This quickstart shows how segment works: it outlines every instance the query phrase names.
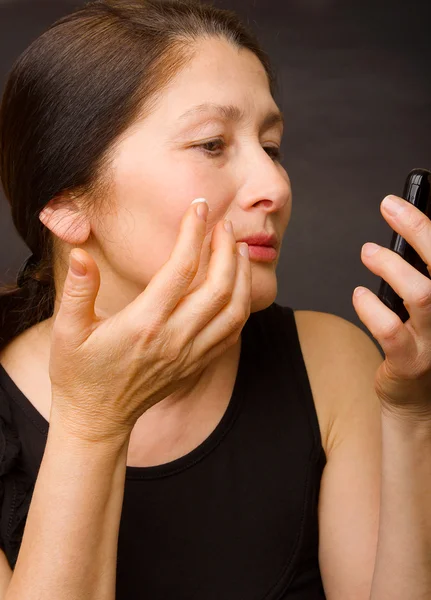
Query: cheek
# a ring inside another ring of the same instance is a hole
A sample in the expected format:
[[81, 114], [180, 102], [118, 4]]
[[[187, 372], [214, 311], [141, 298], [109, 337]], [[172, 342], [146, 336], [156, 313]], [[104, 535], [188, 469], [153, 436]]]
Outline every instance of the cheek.
[[126, 212], [118, 218], [118, 232], [116, 236], [117, 248], [116, 269], [120, 271], [122, 275], [145, 286], [155, 274], [169, 258], [176, 241], [177, 233], [177, 219], [172, 212], [166, 214], [157, 210], [151, 211], [147, 207], [145, 211]]
[[118, 208], [115, 215], [109, 216], [99, 223], [99, 229], [96, 235], [98, 244], [100, 244], [112, 270], [121, 278], [134, 284], [143, 289], [160, 268], [167, 262], [177, 241], [183, 212], [180, 208], [178, 201], [176, 206], [168, 206], [162, 197], [147, 196], [134, 203], [130, 197], [128, 204]]
[[104, 231], [100, 233], [100, 241], [115, 271], [123, 276], [144, 286], [169, 258], [180, 232], [181, 221], [190, 204], [195, 198], [204, 197], [208, 200], [210, 210], [199, 278], [204, 277], [209, 257], [212, 230], [218, 221], [223, 218], [229, 207], [229, 194], [214, 179], [214, 171], [187, 160], [168, 161], [165, 157], [153, 158], [150, 165], [144, 160], [137, 163], [128, 162], [126, 171], [124, 165], [116, 170], [115, 177], [116, 181], [115, 192], [116, 213], [103, 219]]

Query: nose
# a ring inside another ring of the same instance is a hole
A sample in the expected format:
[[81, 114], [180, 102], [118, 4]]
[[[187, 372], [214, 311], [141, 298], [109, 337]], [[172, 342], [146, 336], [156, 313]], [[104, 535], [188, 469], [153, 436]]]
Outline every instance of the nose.
[[269, 213], [281, 211], [288, 205], [291, 200], [291, 188], [290, 179], [286, 170], [279, 162], [273, 160], [262, 147], [263, 156], [259, 151], [255, 154], [255, 159], [248, 161], [243, 173], [243, 183], [240, 193], [237, 194], [237, 198], [243, 209], [247, 210], [253, 207], [259, 207]]

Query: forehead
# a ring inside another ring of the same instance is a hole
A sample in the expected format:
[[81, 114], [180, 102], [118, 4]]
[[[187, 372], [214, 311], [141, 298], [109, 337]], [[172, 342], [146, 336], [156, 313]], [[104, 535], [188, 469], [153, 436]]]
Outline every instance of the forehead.
[[267, 74], [261, 62], [251, 51], [237, 48], [226, 40], [210, 39], [198, 43], [194, 57], [174, 78], [161, 96], [158, 106], [159, 117], [170, 122], [176, 121], [178, 125], [207, 114], [224, 117], [235, 122], [254, 112], [280, 112], [271, 94]]
[[241, 79], [253, 78], [256, 82], [260, 80], [263, 84], [267, 84], [267, 78], [264, 66], [256, 55], [250, 50], [246, 48], [236, 46], [231, 42], [223, 38], [214, 38], [198, 40], [193, 47], [193, 57], [186, 67], [178, 74], [187, 77], [188, 74], [202, 73], [217, 79], [220, 78], [228, 80], [232, 78], [236, 81], [238, 77]]
[[[217, 117], [229, 122], [238, 123], [246, 119], [247, 115], [246, 110], [234, 104], [218, 104], [214, 102], [207, 102], [193, 106], [187, 110], [178, 119], [178, 123], [188, 123], [191, 119], [205, 115], [209, 117]], [[277, 108], [273, 108], [268, 111], [263, 119], [262, 126], [263, 129], [268, 129], [277, 125], [284, 126], [285, 121], [282, 112]]]

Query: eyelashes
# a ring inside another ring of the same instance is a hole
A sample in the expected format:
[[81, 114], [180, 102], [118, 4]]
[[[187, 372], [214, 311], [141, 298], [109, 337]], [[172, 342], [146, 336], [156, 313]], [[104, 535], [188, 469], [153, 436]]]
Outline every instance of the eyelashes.
[[[220, 156], [225, 149], [227, 145], [222, 138], [216, 138], [218, 139], [211, 140], [202, 144], [197, 145], [192, 147], [199, 149], [212, 158], [216, 158]], [[283, 159], [282, 153], [279, 147], [275, 146], [267, 146], [263, 148], [275, 162], [279, 162]], [[214, 145], [219, 147], [218, 151], [210, 150]]]

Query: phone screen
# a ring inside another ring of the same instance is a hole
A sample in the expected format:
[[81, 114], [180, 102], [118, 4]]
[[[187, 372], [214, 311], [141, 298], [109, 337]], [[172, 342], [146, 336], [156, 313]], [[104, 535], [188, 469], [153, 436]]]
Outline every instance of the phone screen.
[[[408, 175], [406, 179], [402, 196], [406, 200], [414, 205], [431, 219], [431, 171], [424, 169], [414, 169]], [[394, 231], [390, 245], [390, 249], [397, 253], [424, 275], [431, 279], [425, 263], [411, 245], [398, 233]], [[402, 300], [385, 280], [381, 278], [378, 294], [379, 299], [399, 316], [403, 323], [409, 319], [409, 314]]]

